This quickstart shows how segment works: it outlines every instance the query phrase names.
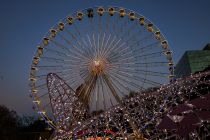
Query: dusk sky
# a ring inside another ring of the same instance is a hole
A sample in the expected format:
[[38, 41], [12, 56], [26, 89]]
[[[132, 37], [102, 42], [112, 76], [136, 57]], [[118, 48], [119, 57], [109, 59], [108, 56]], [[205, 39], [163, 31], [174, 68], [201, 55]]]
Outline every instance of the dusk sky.
[[210, 0], [152, 0], [75, 0], [8, 0], [0, 0], [0, 33], [1, 31], [0, 38], [0, 104], [3, 104], [10, 108], [16, 110], [20, 114], [33, 114], [32, 105], [32, 100], [28, 97], [29, 91], [28, 80], [32, 58], [37, 48], [37, 45], [48, 30], [62, 19], [74, 12], [80, 9], [95, 6], [116, 6], [131, 9], [143, 15], [149, 19], [160, 29], [167, 39], [173, 52], [174, 61], [176, 64], [186, 50], [200, 50], [208, 43], [210, 43]]

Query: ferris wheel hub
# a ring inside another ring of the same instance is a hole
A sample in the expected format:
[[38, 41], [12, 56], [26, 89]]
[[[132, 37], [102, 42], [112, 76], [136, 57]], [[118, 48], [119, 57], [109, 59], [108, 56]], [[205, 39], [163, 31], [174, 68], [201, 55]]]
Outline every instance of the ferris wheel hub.
[[101, 65], [101, 61], [99, 60], [95, 60], [94, 63], [95, 67], [99, 67]]
[[92, 74], [96, 76], [96, 75], [100, 75], [104, 73], [106, 62], [105, 60], [101, 59], [96, 59], [94, 60], [93, 60], [92, 64], [91, 62], [90, 70]]

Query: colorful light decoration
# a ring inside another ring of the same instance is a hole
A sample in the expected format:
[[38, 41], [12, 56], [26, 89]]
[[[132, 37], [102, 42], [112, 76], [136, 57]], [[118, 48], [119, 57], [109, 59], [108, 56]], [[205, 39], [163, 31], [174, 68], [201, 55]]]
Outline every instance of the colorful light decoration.
[[[192, 75], [186, 78], [178, 79], [172, 83], [168, 85], [162, 86], [158, 88], [149, 89], [145, 91], [140, 93], [136, 93], [129, 97], [123, 99], [121, 105], [117, 105], [113, 107], [106, 111], [100, 113], [96, 115], [86, 115], [86, 117], [75, 125], [70, 129], [62, 131], [62, 133], [58, 132], [61, 138], [76, 139], [82, 138], [95, 137], [110, 137], [114, 138], [118, 137], [131, 139], [135, 137], [134, 132], [130, 124], [128, 119], [131, 118], [138, 127], [138, 130], [142, 133], [144, 138], [138, 138], [141, 139], [160, 139], [175, 138], [179, 139], [188, 137], [193, 138], [200, 138], [199, 133], [195, 130], [204, 128], [202, 137], [206, 137], [210, 135], [210, 108], [209, 104], [210, 96], [210, 72], [204, 72], [198, 74]], [[199, 120], [191, 124], [187, 124], [195, 127], [187, 128], [192, 130], [184, 134], [179, 132], [182, 127], [187, 127], [181, 124], [185, 117], [189, 117], [187, 114], [194, 115], [194, 120]], [[65, 86], [65, 82], [53, 73], [54, 76], [52, 82], [56, 82], [57, 86], [62, 82]], [[169, 118], [173, 124], [170, 129], [167, 125], [163, 125], [165, 118]], [[58, 118], [63, 122], [62, 115], [66, 111], [62, 110], [64, 111], [60, 114], [54, 115]], [[75, 106], [82, 112], [83, 112], [80, 106]], [[123, 110], [127, 110], [129, 114], [124, 114]], [[196, 100], [199, 100], [204, 103], [198, 104]], [[204, 116], [200, 113], [206, 113], [209, 117]], [[113, 132], [108, 135], [107, 134], [108, 131]], [[70, 115], [69, 118], [74, 117], [74, 115]], [[72, 99], [72, 104], [74, 104], [76, 100], [74, 102]], [[61, 125], [69, 124], [70, 123], [65, 123]], [[52, 106], [56, 106], [56, 104]], [[181, 108], [180, 110], [177, 108]], [[179, 110], [177, 113], [177, 109]]]

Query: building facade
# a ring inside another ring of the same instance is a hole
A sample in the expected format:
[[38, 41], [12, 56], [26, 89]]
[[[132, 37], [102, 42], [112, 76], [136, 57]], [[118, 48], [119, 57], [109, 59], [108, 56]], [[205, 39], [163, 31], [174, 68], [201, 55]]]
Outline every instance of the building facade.
[[198, 50], [186, 51], [182, 57], [177, 64], [175, 68], [175, 72], [176, 78], [180, 78], [183, 77], [188, 76], [192, 73], [196, 73], [197, 72], [202, 71], [208, 67], [210, 66], [210, 44], [208, 44], [202, 49], [204, 50]]

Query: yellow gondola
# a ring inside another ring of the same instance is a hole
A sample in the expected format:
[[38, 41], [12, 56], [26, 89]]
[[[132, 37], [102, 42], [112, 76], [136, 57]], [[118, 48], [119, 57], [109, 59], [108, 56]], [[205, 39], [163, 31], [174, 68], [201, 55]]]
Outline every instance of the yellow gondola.
[[120, 16], [120, 17], [124, 17], [126, 14], [125, 9], [121, 9], [119, 10]]
[[161, 37], [160, 31], [156, 31], [155, 33], [155, 37], [158, 41], [159, 39], [160, 41]]
[[77, 18], [78, 20], [82, 20], [83, 16], [83, 13], [82, 12], [78, 12], [77, 14]]
[[50, 30], [50, 34], [51, 32], [50, 37], [54, 38], [55, 37], [57, 33], [56, 30], [52, 29]]
[[110, 16], [113, 16], [114, 14], [114, 8], [110, 7], [108, 10]]
[[161, 42], [163, 49], [167, 50], [168, 48], [168, 44], [166, 40], [165, 40]]
[[104, 12], [104, 9], [101, 7], [99, 7], [97, 11], [100, 16], [102, 16]]
[[154, 24], [150, 23], [147, 25], [147, 29], [149, 32], [153, 32], [154, 28], [153, 30], [153, 25]]
[[73, 17], [69, 17], [68, 16], [67, 21], [69, 25], [73, 24], [74, 20]]
[[136, 13], [132, 12], [130, 14], [129, 12], [129, 17], [132, 22], [136, 17], [135, 18], [135, 14]]
[[140, 17], [139, 20], [140, 25], [142, 25], [142, 27], [145, 23], [144, 17]]
[[61, 21], [58, 25], [59, 30], [62, 31], [63, 31], [65, 24], [62, 22]]
[[45, 37], [44, 39], [43, 37], [43, 42], [44, 46], [47, 46], [49, 43], [49, 38]]

